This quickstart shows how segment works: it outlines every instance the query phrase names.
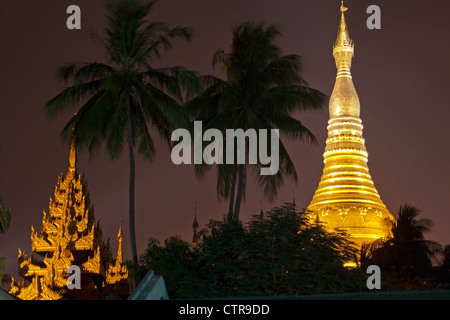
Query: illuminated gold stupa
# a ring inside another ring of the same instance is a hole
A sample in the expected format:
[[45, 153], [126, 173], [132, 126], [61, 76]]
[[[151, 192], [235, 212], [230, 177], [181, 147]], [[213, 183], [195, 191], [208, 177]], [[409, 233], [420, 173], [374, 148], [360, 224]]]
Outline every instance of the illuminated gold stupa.
[[[19, 267], [19, 275], [24, 279], [19, 283], [15, 283], [13, 278], [10, 293], [23, 300], [93, 299], [99, 299], [112, 294], [123, 297], [129, 293], [127, 280], [128, 272], [122, 261], [122, 233], [120, 227], [118, 237], [119, 244], [117, 258], [114, 262], [108, 241], [104, 243], [102, 232], [99, 223], [95, 223], [94, 209], [91, 205], [84, 176], [77, 174], [76, 163], [76, 150], [72, 144], [69, 159], [69, 169], [65, 177], [61, 174], [55, 187], [54, 199], [50, 198], [49, 213], [43, 212], [42, 227], [40, 235], [31, 227], [32, 254], [29, 258], [19, 249], [18, 263]], [[67, 285], [67, 279], [71, 275], [66, 272], [71, 265], [79, 266], [80, 270], [81, 288], [70, 290]]]
[[337, 38], [333, 46], [333, 55], [335, 59], [337, 70], [336, 82], [329, 103], [328, 135], [324, 155], [324, 169], [319, 185], [306, 211], [308, 216], [312, 220], [322, 222], [330, 231], [346, 231], [350, 236], [352, 241], [359, 247], [364, 243], [371, 242], [381, 237], [389, 237], [390, 231], [384, 222], [386, 218], [393, 219], [383, 202], [373, 182], [367, 165], [368, 157], [362, 132], [363, 127], [360, 115], [360, 104], [358, 96], [354, 87], [350, 70], [354, 49], [354, 42], [350, 39], [344, 15], [347, 9], [341, 4], [341, 18]]

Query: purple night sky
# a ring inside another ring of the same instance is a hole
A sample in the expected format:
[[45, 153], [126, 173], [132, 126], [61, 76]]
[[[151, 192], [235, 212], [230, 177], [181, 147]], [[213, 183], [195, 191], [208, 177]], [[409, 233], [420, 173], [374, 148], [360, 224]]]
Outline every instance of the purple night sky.
[[[449, 168], [450, 148], [449, 136], [450, 112], [448, 93], [450, 74], [448, 55], [450, 51], [450, 2], [440, 0], [418, 1], [396, 0], [346, 0], [346, 19], [355, 48], [352, 70], [353, 80], [361, 102], [361, 112], [371, 175], [384, 202], [392, 214], [396, 214], [400, 205], [407, 202], [421, 209], [422, 216], [433, 220], [434, 226], [426, 238], [445, 245], [450, 244], [450, 174]], [[44, 111], [44, 104], [63, 88], [56, 80], [56, 69], [65, 63], [77, 61], [106, 61], [102, 45], [91, 37], [91, 32], [103, 33], [105, 1], [79, 0], [35, 0], [31, 1], [1, 0], [0, 5], [1, 88], [0, 101], [0, 190], [5, 206], [13, 211], [9, 232], [0, 235], [0, 256], [8, 257], [6, 273], [17, 275], [17, 248], [31, 254], [30, 227], [41, 230], [42, 210], [48, 211], [49, 199], [53, 194], [58, 175], [68, 169], [69, 146], [63, 144], [59, 135], [64, 125], [76, 109], [66, 112], [54, 121], [49, 120]], [[161, 0], [149, 18], [166, 22], [171, 26], [183, 25], [192, 27], [196, 35], [191, 43], [177, 41], [172, 49], [155, 66], [181, 65], [204, 74], [222, 75], [212, 70], [211, 57], [218, 48], [229, 49], [232, 25], [249, 20], [264, 20], [277, 26], [284, 36], [278, 41], [285, 54], [300, 54], [303, 58], [303, 76], [311, 86], [330, 96], [336, 73], [332, 50], [338, 27], [340, 0], [189, 0]], [[186, 242], [191, 240], [195, 201], [197, 201], [197, 218], [202, 228], [210, 219], [221, 219], [227, 208], [227, 201], [220, 202], [216, 195], [214, 170], [202, 181], [196, 180], [192, 165], [175, 166], [171, 161], [169, 148], [154, 134], [158, 154], [152, 163], [136, 158], [136, 228], [138, 253], [143, 254], [150, 236], [162, 241], [173, 235], [180, 235]], [[124, 257], [131, 258], [128, 237], [128, 187], [129, 173], [127, 152], [118, 160], [112, 161], [102, 149], [92, 160], [84, 151], [78, 155], [78, 172], [85, 174], [96, 217], [100, 221], [105, 238], [110, 237], [114, 255], [117, 246], [116, 237], [121, 217], [124, 234]], [[321, 112], [297, 114], [299, 118], [316, 136], [320, 144], [312, 146], [297, 142], [288, 142], [287, 147], [296, 166], [299, 179], [294, 196], [300, 208], [307, 207], [319, 182], [323, 167], [323, 153], [327, 134], [328, 108], [327, 104]], [[241, 210], [242, 221], [259, 212], [261, 193], [252, 180], [248, 185], [246, 201]], [[66, 29], [66, 9], [71, 3], [81, 7], [82, 30]], [[368, 30], [366, 8], [373, 3], [381, 7], [381, 30]], [[292, 181], [287, 180], [274, 203], [262, 202], [265, 210], [293, 199]]]

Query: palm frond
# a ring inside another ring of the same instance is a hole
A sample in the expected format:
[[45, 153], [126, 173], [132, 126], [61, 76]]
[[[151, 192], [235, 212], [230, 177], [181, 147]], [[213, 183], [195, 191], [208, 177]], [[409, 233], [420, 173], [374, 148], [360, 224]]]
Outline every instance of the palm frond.
[[[110, 93], [106, 90], [102, 90], [85, 103], [76, 114], [75, 120], [73, 128], [77, 148], [82, 149], [87, 146], [91, 156], [95, 153], [100, 146], [106, 132], [110, 117], [116, 108]], [[69, 133], [67, 127], [67, 139]]]
[[186, 69], [180, 66], [175, 66], [175, 67], [151, 69], [151, 70], [141, 73], [151, 84], [173, 96], [179, 101], [183, 101], [183, 92], [186, 96], [190, 97], [199, 92], [201, 87], [197, 73]]
[[190, 117], [194, 117], [198, 120], [206, 121], [211, 118], [211, 115], [216, 112], [217, 112], [218, 102], [221, 96], [229, 86], [227, 82], [218, 78], [211, 76], [203, 76], [199, 78], [200, 85], [205, 88], [201, 91], [194, 97], [184, 103], [183, 107], [187, 113]]
[[131, 0], [123, 0], [117, 3], [111, 3], [108, 7], [107, 25], [106, 29], [107, 41], [106, 40], [107, 50], [111, 61], [117, 63], [121, 63], [130, 58], [132, 52], [136, 50], [135, 45], [139, 40], [137, 36], [139, 33], [138, 31], [145, 22], [145, 18], [148, 14], [156, 1], [153, 1], [146, 4], [140, 4], [139, 2]]
[[301, 68], [301, 56], [292, 54], [276, 58], [270, 61], [261, 72], [261, 81], [269, 88], [273, 86], [286, 86], [295, 84], [302, 85], [308, 85], [300, 76]]
[[45, 109], [47, 114], [51, 119], [55, 119], [59, 114], [68, 108], [76, 106], [84, 100], [91, 97], [100, 91], [102, 87], [102, 80], [95, 80], [90, 82], [79, 84], [74, 85], [66, 88], [60, 93], [53, 98], [48, 101], [45, 105]]
[[58, 69], [56, 73], [57, 78], [60, 82], [67, 83], [72, 80], [74, 75], [79, 68], [80, 67], [80, 63], [71, 63], [58, 68]]
[[273, 118], [271, 122], [276, 129], [277, 127], [280, 131], [280, 135], [287, 138], [295, 140], [301, 140], [311, 144], [317, 144], [317, 140], [313, 133], [309, 129], [305, 127], [301, 121], [289, 116], [285, 115], [281, 115]]
[[160, 35], [149, 45], [145, 51], [143, 51], [143, 56], [150, 57], [154, 56], [159, 59], [161, 56], [161, 49], [166, 50], [172, 48], [173, 44], [173, 40], [178, 39], [183, 39], [191, 42], [193, 32], [191, 28], [182, 26], [177, 26]]
[[[260, 189], [262, 189], [265, 200], [266, 198], [268, 201], [272, 201], [277, 197], [279, 188], [284, 184], [284, 179], [282, 171], [283, 170], [279, 170], [276, 174], [272, 175], [260, 175], [259, 172], [259, 168], [258, 171], [258, 177], [257, 184]], [[255, 167], [255, 171], [256, 169], [258, 167]]]
[[[296, 111], [317, 111], [322, 109], [326, 100], [326, 95], [315, 89], [303, 86], [293, 85], [288, 86], [272, 87], [264, 93], [261, 98], [261, 109], [267, 112], [279, 112], [290, 113]], [[273, 111], [272, 109], [278, 109]]]
[[104, 80], [106, 76], [113, 73], [119, 71], [112, 66], [102, 63], [94, 62], [92, 63], [82, 65], [84, 66], [79, 66], [78, 70], [73, 74], [73, 80], [75, 84], [80, 84], [97, 80]]

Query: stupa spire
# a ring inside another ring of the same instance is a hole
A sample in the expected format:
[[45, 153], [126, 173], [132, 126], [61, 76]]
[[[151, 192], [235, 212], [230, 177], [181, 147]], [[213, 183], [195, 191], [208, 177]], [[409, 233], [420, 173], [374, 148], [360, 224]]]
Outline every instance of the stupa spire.
[[352, 59], [354, 54], [354, 43], [350, 37], [345, 18], [344, 12], [348, 10], [348, 8], [344, 7], [342, 1], [340, 10], [341, 12], [341, 16], [338, 30], [337, 37], [333, 45], [333, 55], [335, 59], [336, 63], [337, 71], [337, 78], [342, 77], [347, 77], [351, 78], [351, 71], [350, 73]]
[[122, 230], [121, 221], [120, 223], [119, 230], [117, 235], [118, 245], [117, 255], [115, 263], [110, 265], [106, 273], [106, 284], [116, 284], [121, 282], [124, 280], [128, 279], [128, 271], [126, 267], [123, 262], [123, 248], [122, 244], [124, 236]]
[[335, 60], [337, 71], [335, 85], [330, 100], [329, 105], [330, 119], [332, 119], [344, 116], [350, 116], [359, 118], [360, 114], [360, 102], [352, 80], [351, 70], [352, 60], [354, 53], [354, 41], [350, 38], [348, 28], [345, 19], [344, 12], [348, 10], [342, 3], [340, 8], [341, 16], [336, 40], [333, 45], [333, 55]]
[[122, 264], [123, 260], [123, 250], [122, 248], [123, 236], [121, 222], [120, 225], [117, 237], [118, 242], [118, 246], [117, 257], [116, 259], [117, 263]]

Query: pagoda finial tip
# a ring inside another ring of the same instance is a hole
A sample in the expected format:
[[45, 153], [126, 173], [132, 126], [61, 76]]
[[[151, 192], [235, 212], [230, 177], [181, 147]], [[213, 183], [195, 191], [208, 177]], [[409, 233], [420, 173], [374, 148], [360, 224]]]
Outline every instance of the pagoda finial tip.
[[[69, 161], [69, 171], [73, 172], [76, 168], [76, 149], [74, 139], [75, 141], [75, 135], [74, 133], [75, 129], [76, 128], [72, 127], [72, 138], [70, 150]], [[74, 117], [78, 114], [76, 113], [75, 112]]]
[[76, 149], [73, 141], [72, 141], [70, 150], [69, 161], [69, 170], [71, 171], [75, 171], [76, 165]]
[[121, 217], [120, 219], [120, 223], [117, 238], [118, 236], [118, 239], [122, 237], [123, 237], [122, 227], [121, 222]]
[[342, 0], [340, 9], [341, 13], [340, 24], [339, 22], [338, 32], [336, 40], [333, 45], [333, 52], [338, 51], [344, 50], [345, 51], [353, 51], [353, 42], [350, 38], [347, 26], [346, 24], [344, 12], [348, 10], [343, 4]]

